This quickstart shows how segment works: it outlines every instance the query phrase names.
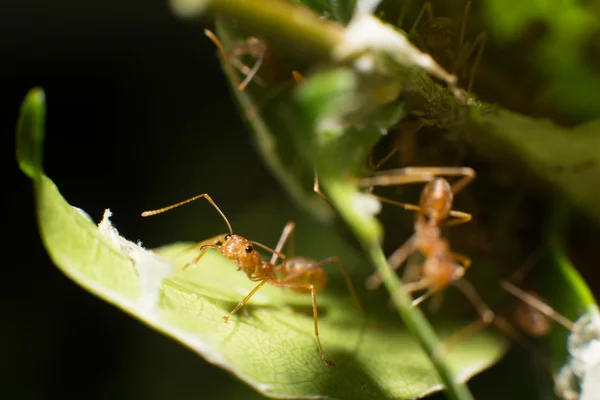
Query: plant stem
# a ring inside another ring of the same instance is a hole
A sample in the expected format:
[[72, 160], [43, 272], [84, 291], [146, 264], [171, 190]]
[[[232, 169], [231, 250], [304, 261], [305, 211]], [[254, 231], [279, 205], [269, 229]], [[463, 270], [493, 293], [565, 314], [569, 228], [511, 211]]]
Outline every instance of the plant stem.
[[[356, 235], [382, 279], [395, 304], [400, 316], [412, 335], [418, 342], [425, 353], [431, 361], [446, 389], [447, 396], [454, 400], [472, 400], [473, 397], [465, 383], [457, 382], [454, 374], [446, 360], [443, 350], [443, 346], [437, 335], [419, 308], [412, 306], [412, 300], [408, 293], [403, 289], [401, 281], [391, 269], [380, 245], [378, 239], [379, 235], [375, 229], [369, 229], [369, 220], [376, 221], [371, 218], [367, 220], [359, 218], [351, 201], [346, 201], [353, 196], [348, 194], [355, 190], [352, 186], [342, 184], [333, 176], [324, 172], [321, 182], [326, 189], [330, 199]], [[353, 140], [365, 140], [358, 137]]]
[[377, 242], [367, 243], [367, 250], [371, 261], [375, 266], [382, 279], [384, 284], [391, 295], [399, 314], [414, 338], [416, 338], [423, 349], [430, 359], [446, 387], [446, 392], [449, 398], [456, 400], [468, 400], [473, 398], [466, 384], [458, 382], [455, 378], [454, 374], [448, 364], [444, 362], [444, 355], [439, 351], [442, 349], [441, 344], [435, 332], [423, 314], [417, 307], [413, 307], [411, 297], [407, 294], [403, 288], [400, 280], [394, 273], [389, 266], [385, 256], [380, 246]]

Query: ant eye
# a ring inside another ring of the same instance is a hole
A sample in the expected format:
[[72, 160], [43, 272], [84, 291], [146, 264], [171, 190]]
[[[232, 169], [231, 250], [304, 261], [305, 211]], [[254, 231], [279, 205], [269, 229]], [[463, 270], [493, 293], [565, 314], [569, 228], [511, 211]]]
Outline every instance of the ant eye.
[[226, 241], [232, 236], [229, 234], [227, 234], [224, 236], [224, 240]]
[[245, 248], [246, 253], [251, 253], [253, 250], [253, 246], [249, 245]]

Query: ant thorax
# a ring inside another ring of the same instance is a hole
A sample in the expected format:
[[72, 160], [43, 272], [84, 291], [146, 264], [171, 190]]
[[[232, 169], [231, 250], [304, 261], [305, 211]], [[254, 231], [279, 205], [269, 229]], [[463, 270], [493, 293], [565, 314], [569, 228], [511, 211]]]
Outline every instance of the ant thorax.
[[572, 331], [567, 340], [567, 348], [569, 355], [567, 362], [560, 370], [556, 378], [556, 393], [566, 399], [574, 399], [589, 400], [598, 399], [598, 393], [600, 382], [600, 316], [596, 309], [585, 314], [574, 323]]
[[448, 215], [453, 203], [453, 195], [452, 188], [447, 180], [442, 178], [435, 178], [426, 184], [422, 191], [420, 202], [420, 206], [421, 208], [427, 216], [428, 222], [431, 224], [437, 224], [448, 216]]

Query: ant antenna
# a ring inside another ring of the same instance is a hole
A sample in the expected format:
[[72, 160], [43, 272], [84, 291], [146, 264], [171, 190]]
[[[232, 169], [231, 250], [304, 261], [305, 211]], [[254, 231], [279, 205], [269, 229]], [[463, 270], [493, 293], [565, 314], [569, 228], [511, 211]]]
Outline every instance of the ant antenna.
[[227, 224], [230, 234], [233, 235], [233, 231], [231, 226], [228, 220], [224, 214], [208, 194], [201, 194], [175, 204], [162, 208], [154, 210], [146, 211], [141, 214], [143, 218], [144, 217], [156, 215], [170, 210], [180, 206], [191, 202], [203, 197], [215, 208]]
[[522, 301], [536, 309], [548, 317], [554, 320], [572, 332], [573, 323], [565, 317], [558, 313], [554, 309], [533, 296], [525, 292], [506, 280], [501, 280], [501, 286], [510, 293]]
[[[222, 45], [220, 41], [212, 31], [205, 28], [204, 33], [215, 45], [217, 47], [218, 51], [230, 70], [230, 75], [231, 73], [232, 78], [238, 86], [238, 89], [244, 82], [240, 83], [236, 72], [229, 58], [229, 56]], [[247, 85], [247, 81], [245, 86]], [[244, 89], [239, 89], [242, 90]]]

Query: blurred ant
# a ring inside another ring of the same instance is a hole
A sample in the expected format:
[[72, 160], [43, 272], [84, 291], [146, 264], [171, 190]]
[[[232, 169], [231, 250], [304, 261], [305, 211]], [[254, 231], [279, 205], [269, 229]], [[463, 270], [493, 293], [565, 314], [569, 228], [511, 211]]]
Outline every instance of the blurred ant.
[[[416, 306], [433, 295], [440, 295], [445, 288], [451, 285], [457, 287], [474, 306], [483, 321], [490, 322], [494, 319], [494, 312], [485, 304], [471, 284], [463, 278], [471, 263], [469, 258], [461, 254], [451, 251], [450, 244], [441, 234], [441, 227], [458, 225], [471, 221], [471, 214], [452, 209], [454, 195], [464, 189], [476, 176], [475, 171], [467, 167], [409, 167], [389, 171], [377, 172], [371, 176], [357, 179], [358, 185], [366, 187], [399, 185], [426, 182], [421, 194], [419, 205], [408, 204], [375, 195], [382, 202], [402, 207], [407, 210], [416, 211], [415, 232], [404, 244], [388, 257], [388, 263], [393, 270], [399, 269], [412, 253], [419, 252], [425, 259], [418, 272], [420, 279], [403, 285], [404, 289], [409, 293], [425, 290], [424, 294], [414, 300], [412, 304]], [[378, 273], [374, 273], [366, 280], [367, 289], [374, 289], [381, 285], [382, 281]], [[452, 185], [442, 176], [456, 176], [461, 178]]]
[[[239, 42], [233, 45], [233, 49], [230, 56], [225, 50], [220, 41], [214, 33], [205, 28], [204, 33], [216, 46], [219, 52], [231, 71], [231, 75], [237, 85], [239, 91], [243, 91], [246, 87], [253, 79], [261, 86], [266, 87], [266, 82], [256, 75], [258, 71], [270, 54], [269, 48], [263, 40], [253, 36], [248, 37], [245, 41]], [[241, 57], [245, 55], [249, 55], [255, 58], [255, 63], [252, 69], [241, 61]], [[244, 80], [240, 82], [235, 71], [236, 68], [245, 75]]]
[[[465, 69], [470, 58], [475, 54], [475, 59], [468, 74], [467, 94], [471, 92], [476, 70], [480, 64], [488, 33], [483, 32], [478, 35], [472, 43], [465, 40], [465, 31], [472, 0], [467, 0], [460, 28], [456, 22], [449, 18], [434, 16], [432, 2], [426, 2], [420, 11], [412, 27], [408, 33], [409, 37], [414, 40], [421, 49], [429, 53], [443, 67], [453, 74]], [[422, 34], [418, 33], [418, 26], [424, 16], [428, 18], [422, 23]], [[401, 21], [406, 10], [404, 10], [400, 18]]]
[[[547, 336], [549, 329], [549, 319], [553, 320], [566, 328], [570, 332], [566, 345], [569, 358], [554, 377], [555, 385], [555, 393], [562, 398], [568, 400], [589, 400], [596, 399], [598, 393], [597, 382], [600, 382], [600, 353], [600, 317], [596, 309], [586, 313], [575, 322], [571, 321], [557, 312], [551, 307], [534, 295], [519, 288], [510, 282], [503, 279], [501, 286], [517, 298], [531, 310], [535, 310], [536, 313], [546, 319], [548, 329], [538, 331], [541, 336]], [[534, 325], [530, 319], [522, 327], [528, 329]]]
[[[234, 44], [231, 54], [227, 53], [220, 41], [214, 33], [205, 28], [204, 33], [216, 46], [221, 56], [225, 62], [236, 85], [239, 91], [244, 91], [250, 82], [253, 80], [262, 87], [266, 87], [267, 83], [257, 74], [262, 65], [272, 64], [272, 50], [265, 41], [253, 36], [248, 37], [245, 41], [238, 42]], [[256, 117], [260, 110], [268, 102], [295, 84], [301, 83], [304, 78], [300, 72], [293, 70], [292, 73], [293, 80], [283, 84], [278, 88], [269, 94], [259, 102], [246, 110], [246, 117], [250, 120]], [[255, 63], [251, 69], [240, 60], [245, 55], [249, 55], [255, 58]], [[244, 79], [240, 82], [236, 72], [236, 68], [245, 75]]]
[[[225, 323], [266, 283], [280, 287], [286, 287], [295, 292], [311, 294], [314, 324], [314, 330], [317, 341], [320, 357], [326, 365], [333, 367], [334, 363], [326, 359], [323, 352], [319, 336], [316, 294], [325, 288], [327, 281], [327, 276], [322, 267], [333, 262], [338, 264], [348, 288], [358, 309], [362, 312], [362, 308], [347, 272], [341, 259], [337, 257], [329, 257], [320, 261], [293, 255], [293, 240], [290, 240], [289, 258], [282, 253], [283, 248], [293, 234], [295, 227], [294, 222], [288, 222], [283, 230], [276, 248], [272, 249], [257, 242], [250, 241], [240, 235], [234, 235], [229, 221], [208, 194], [202, 194], [176, 204], [156, 210], [143, 212], [141, 216], [151, 216], [167, 211], [200, 198], [205, 198], [219, 213], [229, 228], [229, 234], [222, 234], [207, 240], [198, 243], [189, 249], [200, 249], [200, 254], [184, 267], [184, 269], [191, 264], [196, 264], [211, 247], [237, 264], [239, 270], [245, 272], [249, 279], [259, 284], [244, 298], [238, 304], [228, 315], [223, 317]], [[262, 260], [254, 246], [260, 247], [272, 253], [272, 257], [270, 261]], [[278, 257], [282, 263], [277, 264]]]

